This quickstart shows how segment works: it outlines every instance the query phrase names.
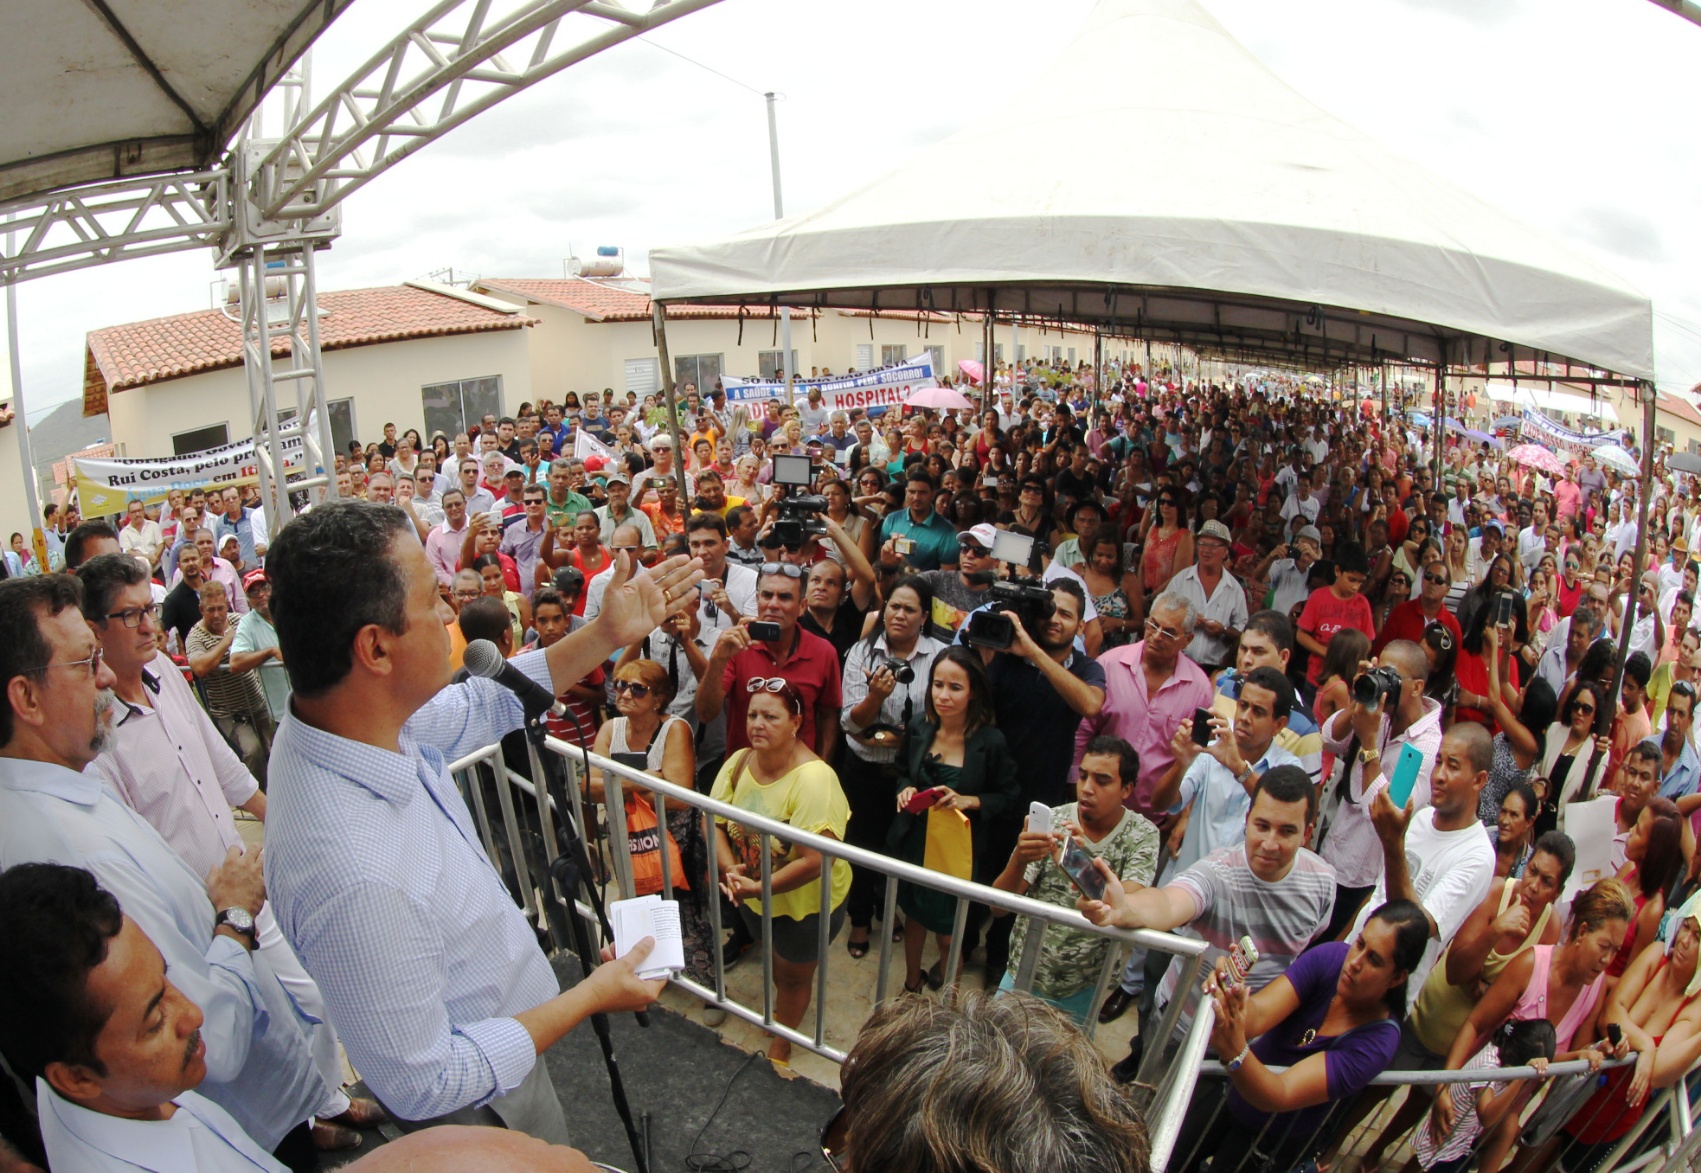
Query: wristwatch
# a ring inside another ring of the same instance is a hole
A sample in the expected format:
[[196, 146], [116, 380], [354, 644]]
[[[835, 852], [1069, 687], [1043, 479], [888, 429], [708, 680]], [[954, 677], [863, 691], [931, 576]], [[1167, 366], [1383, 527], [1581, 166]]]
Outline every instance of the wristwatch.
[[1373, 747], [1366, 747], [1360, 749], [1357, 756], [1358, 763], [1362, 766], [1367, 764], [1372, 760], [1380, 760], [1380, 753], [1378, 749]]
[[256, 936], [254, 916], [244, 908], [240, 907], [232, 907], [221, 910], [216, 921], [216, 926], [228, 927], [247, 938], [252, 944]]
[[1243, 1066], [1250, 1052], [1250, 1046], [1249, 1042], [1243, 1047], [1242, 1051], [1225, 1065], [1226, 1070], [1230, 1072], [1236, 1072]]

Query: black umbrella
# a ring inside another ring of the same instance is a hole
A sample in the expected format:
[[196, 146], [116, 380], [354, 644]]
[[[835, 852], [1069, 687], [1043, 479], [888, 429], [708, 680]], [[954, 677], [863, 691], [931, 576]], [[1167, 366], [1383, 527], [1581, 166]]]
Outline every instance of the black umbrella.
[[1666, 463], [1669, 470], [1692, 474], [1701, 474], [1701, 455], [1684, 452], [1679, 452], [1668, 455]]

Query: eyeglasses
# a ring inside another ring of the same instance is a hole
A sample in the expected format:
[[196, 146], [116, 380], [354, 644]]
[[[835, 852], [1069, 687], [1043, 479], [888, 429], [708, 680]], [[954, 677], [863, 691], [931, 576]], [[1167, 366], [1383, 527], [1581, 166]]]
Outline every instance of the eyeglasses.
[[137, 608], [131, 608], [106, 614], [102, 617], [103, 621], [120, 620], [125, 627], [134, 629], [139, 627], [144, 616], [155, 621], [160, 617], [162, 609], [160, 604], [153, 604], [147, 607]]
[[1184, 636], [1183, 632], [1161, 626], [1154, 620], [1148, 619], [1145, 624], [1145, 629], [1149, 637], [1160, 637], [1165, 640], [1174, 641], [1179, 640]]
[[783, 678], [776, 677], [768, 678], [752, 678], [747, 682], [746, 693], [752, 694], [762, 691], [778, 694], [786, 687], [788, 682]]
[[1688, 697], [1692, 699], [1698, 694], [1695, 686], [1692, 682], [1684, 681], [1675, 681], [1671, 686], [1671, 692]]
[[975, 540], [959, 540], [958, 545], [960, 552], [977, 556], [985, 556], [989, 551]]
[[793, 563], [779, 562], [765, 562], [760, 565], [759, 572], [763, 576], [778, 574], [789, 578], [801, 580], [804, 576], [802, 569]]
[[1450, 585], [1450, 580], [1448, 577], [1425, 573], [1423, 576], [1425, 582], [1440, 585]]
[[1581, 702], [1574, 702], [1574, 711], [1587, 714], [1593, 714], [1595, 711], [1595, 705]]
[[613, 688], [616, 693], [629, 692], [634, 698], [642, 699], [650, 695], [651, 690], [650, 686], [634, 681], [618, 679], [613, 682]]
[[104, 660], [104, 650], [98, 646], [88, 657], [72, 661], [50, 662], [30, 671], [35, 672], [44, 672], [53, 667], [70, 668], [88, 666], [91, 674], [97, 673]]

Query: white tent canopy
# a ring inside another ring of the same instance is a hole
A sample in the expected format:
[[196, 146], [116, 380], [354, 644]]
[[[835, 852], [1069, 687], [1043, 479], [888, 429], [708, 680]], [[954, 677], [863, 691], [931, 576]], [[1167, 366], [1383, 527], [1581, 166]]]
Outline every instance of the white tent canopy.
[[[1630, 377], [1653, 377], [1651, 303], [1619, 277], [1321, 111], [1274, 76], [1192, 0], [1101, 0], [1078, 38], [1005, 107], [927, 151], [926, 156], [820, 209], [706, 244], [655, 250], [650, 256], [654, 295], [660, 301], [817, 304], [856, 308], [982, 310], [1075, 322], [1251, 362], [1272, 359], [1328, 365], [1410, 359], [1459, 365], [1520, 360], [1568, 361]], [[1043, 157], [1012, 158], [1008, 145], [1024, 140], [1049, 143]]]
[[1545, 412], [1565, 412], [1588, 418], [1597, 419], [1613, 427], [1619, 423], [1616, 409], [1603, 399], [1595, 400], [1583, 395], [1553, 391], [1543, 387], [1503, 382], [1490, 382], [1485, 385], [1485, 392], [1494, 402], [1511, 403]]
[[0, 128], [0, 199], [11, 199], [77, 183], [208, 166], [216, 160], [261, 96], [351, 0], [220, 0], [212, 5], [154, 0], [2, 0], [0, 18], [9, 35], [0, 39], [0, 106], [8, 113]]

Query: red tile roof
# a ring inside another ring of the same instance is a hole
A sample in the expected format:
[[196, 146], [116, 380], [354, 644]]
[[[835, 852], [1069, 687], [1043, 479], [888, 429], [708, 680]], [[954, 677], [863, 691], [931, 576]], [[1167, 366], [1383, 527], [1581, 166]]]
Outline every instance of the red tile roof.
[[[239, 366], [242, 362], [240, 325], [220, 311], [208, 310], [99, 329], [88, 333], [85, 359], [84, 416], [104, 413], [109, 394], [199, 373]], [[536, 318], [498, 311], [452, 296], [410, 286], [389, 286], [319, 294], [321, 349], [327, 351], [416, 338], [516, 329], [538, 324]], [[273, 355], [287, 354], [287, 342], [281, 339], [274, 343]]]
[[[629, 278], [602, 280], [575, 277], [562, 279], [484, 279], [475, 283], [479, 290], [522, 297], [532, 302], [569, 310], [593, 321], [626, 322], [651, 320], [652, 314], [647, 279]], [[737, 319], [741, 308], [735, 305], [700, 305], [681, 303], [668, 305], [669, 320], [714, 319]], [[744, 317], [754, 319], [769, 319], [771, 309], [761, 304], [744, 307]], [[807, 317], [810, 311], [794, 307], [794, 316]]]
[[1692, 426], [1701, 427], [1701, 412], [1693, 405], [1679, 396], [1668, 394], [1660, 394], [1657, 398], [1656, 406], [1658, 411], [1667, 413]]

